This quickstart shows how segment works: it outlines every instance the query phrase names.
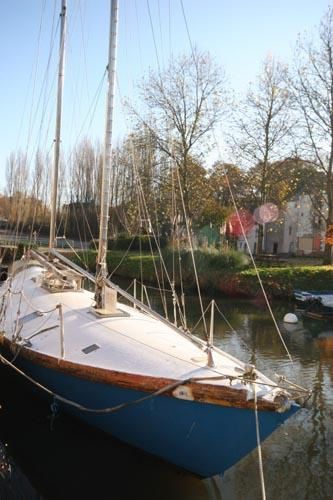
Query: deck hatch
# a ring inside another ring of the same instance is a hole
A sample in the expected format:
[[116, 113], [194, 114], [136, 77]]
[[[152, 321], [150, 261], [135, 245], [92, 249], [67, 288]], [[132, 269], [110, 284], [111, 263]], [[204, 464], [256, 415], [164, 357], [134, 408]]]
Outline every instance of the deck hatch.
[[82, 352], [86, 354], [88, 354], [94, 351], [99, 349], [100, 347], [100, 346], [96, 344], [92, 344], [82, 349]]
[[33, 312], [31, 313], [21, 317], [20, 320], [20, 322], [24, 324], [25, 323], [37, 318], [43, 316], [43, 313], [37, 312]]

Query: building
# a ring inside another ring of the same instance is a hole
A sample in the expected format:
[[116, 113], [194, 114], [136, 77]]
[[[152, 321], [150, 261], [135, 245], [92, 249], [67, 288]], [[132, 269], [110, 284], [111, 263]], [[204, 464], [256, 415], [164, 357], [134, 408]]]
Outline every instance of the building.
[[[324, 248], [326, 225], [324, 219], [318, 215], [314, 208], [309, 195], [297, 195], [294, 200], [288, 202], [284, 210], [280, 212], [278, 219], [274, 222], [264, 224], [264, 235], [263, 248], [265, 253], [269, 254], [290, 255], [319, 255], [323, 252]], [[246, 235], [252, 252], [255, 253], [258, 230], [258, 224]], [[239, 237], [237, 244], [238, 250], [246, 250], [246, 244], [243, 237]]]

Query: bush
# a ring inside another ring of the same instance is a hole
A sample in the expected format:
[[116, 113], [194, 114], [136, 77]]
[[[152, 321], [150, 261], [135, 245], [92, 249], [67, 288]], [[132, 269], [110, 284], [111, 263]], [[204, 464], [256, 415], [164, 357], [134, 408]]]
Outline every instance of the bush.
[[[287, 266], [289, 267], [271, 268], [260, 268], [259, 273], [265, 289], [269, 292], [270, 295], [276, 298], [287, 299], [293, 298], [293, 290], [297, 289], [308, 290], [326, 290], [332, 288], [333, 278], [333, 266]], [[255, 289], [258, 289], [258, 279], [254, 269], [243, 271], [238, 274], [239, 286], [240, 289], [247, 289], [253, 293]]]
[[[117, 268], [116, 274], [120, 276], [132, 279], [136, 278], [141, 280], [141, 267], [144, 278], [147, 282], [154, 282], [155, 280], [154, 263], [152, 255], [141, 255], [137, 253], [128, 253], [124, 258], [124, 252], [116, 251], [108, 251], [107, 256], [107, 266], [109, 273], [113, 273], [113, 270]], [[92, 273], [96, 273], [96, 266], [97, 252], [94, 250], [90, 250], [83, 252], [78, 252], [75, 254], [67, 255], [71, 260], [77, 264], [86, 268]], [[156, 262], [160, 259], [155, 258]]]
[[[221, 279], [225, 279], [226, 274], [234, 273], [242, 270], [248, 267], [249, 261], [248, 257], [243, 253], [235, 250], [227, 250], [222, 253], [214, 248], [208, 251], [195, 250], [194, 255], [195, 263], [199, 279], [200, 285], [204, 288], [216, 289], [218, 284]], [[180, 282], [180, 273], [181, 271], [183, 281], [187, 287], [195, 287], [195, 276], [191, 252], [187, 250], [182, 250], [179, 254], [169, 250], [164, 250], [163, 255], [167, 269], [173, 269], [173, 260], [175, 261], [176, 275], [175, 279], [176, 285]]]
[[[221, 251], [214, 249], [209, 250], [194, 250], [194, 257], [197, 269], [203, 272], [211, 269], [218, 270], [222, 269], [227, 270], [241, 270], [247, 268], [249, 264], [249, 259], [244, 253], [233, 250]], [[180, 258], [183, 264], [184, 269], [190, 272], [193, 272], [192, 258], [190, 250], [183, 250], [178, 254], [169, 249], [163, 251], [163, 256], [166, 262], [170, 263], [173, 258], [177, 259]]]

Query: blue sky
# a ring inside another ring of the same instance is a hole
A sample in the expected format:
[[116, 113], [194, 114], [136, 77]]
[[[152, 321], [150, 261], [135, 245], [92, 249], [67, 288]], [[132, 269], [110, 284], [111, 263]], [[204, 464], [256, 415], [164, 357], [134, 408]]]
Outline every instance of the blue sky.
[[[171, 55], [191, 51], [182, 10], [183, 5], [192, 42], [203, 50], [208, 50], [225, 71], [231, 88], [241, 93], [260, 71], [262, 63], [268, 53], [286, 62], [291, 58], [298, 33], [313, 33], [329, 4], [326, 0], [182, 0], [119, 0], [120, 7], [118, 69], [119, 92], [125, 97], [134, 98], [135, 84], [149, 69], [157, 66], [154, 37], [160, 65], [167, 62]], [[32, 158], [37, 147], [45, 151], [51, 151], [54, 128], [56, 58], [58, 43], [58, 33], [51, 40], [51, 34], [57, 24], [61, 0], [11, 0], [2, 3], [1, 53], [1, 85], [0, 102], [2, 114], [0, 141], [0, 190], [4, 188], [6, 160], [11, 152], [20, 148]], [[65, 151], [84, 136], [102, 140], [104, 127], [105, 86], [100, 90], [96, 108], [94, 101], [106, 65], [108, 44], [109, 0], [68, 0], [68, 30], [65, 79], [63, 129], [63, 144]], [[121, 137], [127, 129], [119, 99], [115, 119], [115, 138]], [[49, 72], [45, 72], [51, 44], [54, 48], [49, 64]], [[85, 119], [89, 109], [96, 109], [92, 118]]]

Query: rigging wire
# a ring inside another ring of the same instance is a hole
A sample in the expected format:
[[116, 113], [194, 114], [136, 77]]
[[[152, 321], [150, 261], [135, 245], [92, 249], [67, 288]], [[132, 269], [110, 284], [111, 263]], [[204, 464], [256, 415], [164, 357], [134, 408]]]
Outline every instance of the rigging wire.
[[[42, 84], [37, 102], [35, 107], [34, 99], [36, 87], [36, 79], [39, 59], [41, 36], [45, 7], [44, 3], [42, 10], [37, 39], [37, 53], [36, 57], [33, 83], [32, 98], [28, 123], [28, 129], [27, 142], [25, 152], [21, 155], [18, 154], [10, 159], [13, 163], [12, 168], [12, 172], [15, 176], [15, 183], [12, 187], [23, 195], [19, 199], [16, 208], [15, 227], [13, 231], [14, 239], [14, 243], [18, 248], [19, 243], [22, 239], [24, 227], [24, 221], [27, 208], [23, 200], [27, 200], [29, 175], [29, 168], [30, 160], [28, 155], [30, 142], [33, 131], [38, 118], [38, 112], [41, 111], [41, 122], [45, 114], [44, 110], [40, 110], [43, 88], [46, 93], [46, 84], [48, 80], [49, 64], [53, 50], [54, 41], [57, 28], [54, 30], [55, 8], [53, 14], [53, 19], [48, 60]], [[41, 125], [36, 139], [38, 144], [41, 136]], [[25, 182], [25, 186], [19, 187], [16, 183], [21, 180]], [[31, 234], [33, 231], [33, 227], [35, 223], [35, 211], [32, 220]], [[22, 129], [23, 119], [24, 112], [23, 111], [20, 129]], [[13, 252], [16, 259], [17, 249]], [[31, 237], [27, 243], [31, 245]], [[27, 103], [28, 93], [25, 99]], [[24, 109], [27, 107], [25, 103]]]
[[150, 7], [149, 0], [146, 0], [147, 7], [150, 25], [153, 41], [155, 51], [155, 55], [158, 67], [158, 72], [160, 76], [161, 74], [161, 68], [157, 46], [155, 32], [152, 20], [151, 10]]
[[190, 251], [195, 277], [200, 306], [200, 308], [203, 318], [204, 332], [208, 341], [208, 332], [206, 320], [204, 314], [203, 304], [200, 286], [196, 263], [195, 259], [193, 243], [192, 236], [189, 224], [188, 216], [187, 216], [184, 197], [181, 182], [178, 164], [176, 170], [181, 200], [184, 216], [186, 229], [189, 243], [190, 247]]
[[158, 0], [157, 6], [158, 12], [159, 33], [160, 40], [160, 44], [162, 55], [162, 57], [164, 53], [163, 42], [162, 30], [161, 15], [161, 9], [160, 0]]
[[180, 0], [181, 8], [183, 16], [184, 22], [186, 29], [188, 39], [191, 50], [192, 55], [194, 62], [196, 61], [195, 54], [195, 52], [191, 37], [189, 28], [185, 11], [183, 3], [183, 0]]
[[[157, 248], [159, 259], [168, 282], [174, 292], [176, 302], [179, 312], [181, 324], [185, 329], [186, 322], [184, 318], [181, 306], [177, 295], [168, 271], [166, 267], [165, 261], [162, 254], [160, 246], [158, 244], [158, 239], [155, 231], [153, 227], [151, 227], [151, 232]], [[147, 221], [149, 218], [149, 211], [147, 205], [141, 180], [134, 153], [135, 149], [132, 134], [129, 138], [132, 160], [132, 164], [134, 171], [137, 183], [138, 188], [140, 193], [140, 197], [143, 209], [145, 214], [147, 214]], [[118, 80], [117, 79], [118, 92], [120, 99], [120, 103], [123, 110], [123, 114], [125, 117], [125, 103], [120, 89]], [[159, 280], [159, 276], [156, 269], [156, 263], [153, 255], [153, 262], [154, 268], [156, 275], [157, 280]]]
[[136, 38], [136, 44], [137, 42], [139, 56], [140, 66], [141, 70], [143, 68], [142, 59], [141, 39], [140, 32], [140, 25], [138, 11], [137, 0], [135, 0], [135, 12], [136, 20], [137, 32], [138, 36]]
[[[264, 286], [250, 246], [242, 220], [240, 216], [234, 194], [231, 186], [229, 180], [226, 170], [224, 168], [227, 185], [229, 191], [233, 206], [237, 215], [238, 220], [242, 233], [242, 235], [246, 244], [251, 261], [255, 271], [259, 284], [264, 297], [265, 301], [267, 307], [276, 330], [278, 334], [282, 344], [288, 356], [290, 361], [293, 366], [293, 361], [292, 357], [284, 340], [280, 329], [278, 325], [274, 314], [272, 309]], [[221, 159], [222, 157], [219, 145], [216, 138], [215, 130], [213, 128], [213, 133], [215, 144], [219, 154], [221, 164], [224, 165]]]
[[[195, 277], [196, 284], [199, 297], [200, 307], [202, 315], [203, 313], [203, 307], [200, 287], [196, 264], [194, 255], [194, 251], [192, 238], [189, 226], [188, 216], [186, 210], [183, 193], [182, 187], [179, 174], [179, 168], [177, 164], [176, 169], [177, 175], [180, 193], [181, 199], [182, 208], [184, 215], [185, 222], [187, 234], [190, 246], [190, 250], [192, 261]], [[156, 40], [154, 30], [152, 25], [151, 14], [149, 9], [148, 9], [149, 13], [150, 20], [152, 33], [156, 52], [157, 52], [156, 45]], [[205, 316], [203, 318], [203, 322], [205, 334], [208, 340], [208, 333]], [[192, 52], [193, 57], [195, 58], [194, 50], [192, 44], [187, 24], [187, 20], [186, 23], [188, 36], [190, 40]], [[160, 64], [158, 54], [156, 56], [159, 72], [159, 76], [161, 73], [160, 68]], [[183, 317], [185, 317], [185, 307], [183, 304]], [[182, 301], [184, 305], [184, 295], [182, 291]], [[185, 16], [184, 9], [182, 3], [183, 12]], [[148, 8], [149, 8], [149, 1], [148, 3]], [[174, 158], [174, 155], [171, 157]]]
[[[203, 307], [201, 293], [197, 271], [194, 254], [193, 244], [188, 222], [188, 218], [186, 213], [184, 200], [180, 178], [179, 174], [179, 170], [180, 169], [176, 168], [181, 197], [182, 205], [187, 233], [190, 245], [190, 251], [195, 275], [195, 279], [197, 287], [199, 298], [201, 311], [203, 315]], [[161, 68], [158, 51], [157, 50], [156, 38], [154, 29], [152, 21], [151, 11], [150, 9], [149, 0], [147, 0], [147, 6], [149, 17], [151, 30], [154, 44], [155, 52], [156, 59], [158, 68], [158, 73], [161, 79]], [[205, 317], [203, 317], [203, 321], [206, 338], [208, 339], [208, 333], [206, 321]], [[178, 308], [180, 309], [179, 299], [175, 293], [176, 300], [178, 304]], [[191, 44], [193, 57], [194, 57], [194, 50]], [[181, 317], [184, 317], [183, 312]], [[170, 282], [170, 283], [172, 287], [172, 283]], [[189, 37], [189, 30], [188, 35]], [[174, 155], [171, 156], [174, 157]], [[183, 322], [184, 325], [184, 319]]]
[[125, 252], [122, 255], [122, 257], [120, 261], [116, 267], [114, 268], [113, 268], [112, 272], [109, 273], [108, 278], [111, 279], [111, 277], [115, 274], [118, 269], [122, 264], [126, 258], [134, 242], [136, 235], [136, 231], [135, 233]]
[[[80, 2], [76, 11], [75, 19], [78, 20], [79, 29], [81, 36], [83, 49], [82, 54], [84, 70], [84, 81], [86, 85], [89, 104], [87, 112], [81, 121], [81, 125], [74, 139], [74, 143], [77, 144], [84, 130], [89, 131], [92, 127], [92, 123], [96, 114], [97, 105], [100, 101], [103, 85], [105, 81], [106, 71], [105, 69], [92, 99], [89, 98], [87, 64], [85, 36], [83, 25], [83, 14]], [[90, 235], [91, 239], [93, 239], [93, 234], [85, 212], [83, 208], [83, 204], [81, 200], [78, 203], [80, 204], [85, 221], [85, 227]], [[73, 118], [72, 123], [72, 129], [75, 122], [75, 102], [78, 101], [79, 92], [75, 88], [73, 92], [75, 98], [73, 101], [73, 110], [72, 114]], [[71, 162], [75, 149], [74, 147], [69, 154], [67, 160], [67, 165]], [[59, 231], [62, 225], [58, 223], [56, 234], [59, 235]], [[77, 222], [76, 226], [80, 229], [80, 224]], [[82, 248], [83, 247], [81, 239], [80, 239]], [[71, 189], [69, 185], [67, 189]], [[68, 218], [68, 210], [66, 214]], [[64, 225], [67, 225], [66, 221]]]
[[[34, 113], [37, 118], [39, 112], [40, 118], [39, 127], [35, 145], [33, 149], [36, 152], [39, 148], [41, 143], [46, 143], [49, 136], [49, 132], [51, 125], [52, 112], [54, 109], [55, 104], [53, 100], [51, 101], [52, 92], [54, 91], [57, 74], [57, 70], [54, 70], [52, 79], [49, 85], [51, 71], [50, 66], [53, 55], [57, 37], [60, 26], [60, 15], [58, 18], [55, 28], [52, 29], [50, 39], [50, 43], [48, 57], [41, 87], [38, 99]], [[43, 127], [48, 117], [48, 125], [45, 130], [44, 138], [42, 138]], [[48, 116], [47, 114], [47, 110], [50, 105], [51, 108]], [[56, 14], [54, 10], [54, 17]], [[53, 20], [53, 26], [54, 24], [54, 18]]]
[[[159, 257], [165, 273], [169, 283], [171, 287], [174, 291], [178, 307], [181, 313], [179, 302], [176, 292], [173, 285], [166, 267], [165, 263], [157, 238], [154, 228], [152, 226], [151, 230], [153, 237], [157, 247]], [[133, 162], [133, 166], [135, 170], [139, 187], [142, 194], [142, 201], [144, 208], [146, 214], [148, 214], [148, 210], [142, 186], [141, 181], [137, 167], [136, 162]], [[156, 275], [159, 283], [159, 277], [156, 268], [156, 263], [153, 255], [153, 263]], [[182, 313], [181, 314], [181, 322], [184, 327], [184, 321]]]
[[84, 70], [86, 87], [88, 99], [90, 101], [89, 91], [88, 76], [88, 70], [86, 49], [85, 36], [85, 32], [84, 28], [82, 10], [82, 5], [80, 1], [79, 3], [79, 9], [80, 25], [81, 37], [83, 49], [83, 58]]
[[[22, 132], [23, 127], [23, 123], [27, 108], [31, 82], [32, 80], [34, 70], [33, 68], [34, 64], [32, 64], [31, 72], [29, 82], [27, 86], [27, 90], [24, 102], [23, 108], [20, 119], [20, 124], [18, 128], [18, 130], [17, 141], [15, 150], [17, 150], [20, 139]], [[40, 22], [39, 31], [37, 39], [37, 51], [36, 60], [38, 59], [40, 35], [43, 22], [44, 12], [46, 1], [44, 0], [44, 2], [42, 8], [41, 18]], [[35, 74], [36, 76], [37, 70], [37, 65], [36, 63]], [[54, 9], [53, 18], [54, 20], [55, 14], [55, 6]], [[32, 114], [32, 105], [30, 111], [30, 117]], [[51, 31], [53, 32], [53, 25]]]
[[[33, 84], [31, 102], [33, 103], [34, 101], [34, 95], [35, 95], [37, 75], [39, 58], [40, 53], [41, 31], [42, 31], [43, 19], [45, 11], [46, 2], [44, 0], [39, 28], [37, 40], [36, 60], [34, 72]], [[33, 109], [33, 105], [32, 105], [30, 109], [30, 114], [28, 122], [28, 126], [27, 143], [26, 149], [28, 150], [28, 146], [29, 144], [32, 131], [32, 119], [34, 114]]]
[[196, 324], [195, 324], [193, 328], [191, 328], [191, 331], [194, 332], [203, 319], [204, 319], [207, 312], [211, 305], [210, 303], [209, 303], [206, 308], [201, 315]]
[[[136, 280], [138, 284], [143, 285], [148, 289], [158, 291], [160, 291], [160, 288], [156, 287], [152, 285], [144, 285], [144, 283], [142, 283], [138, 280]], [[172, 294], [173, 293], [172, 289], [163, 289], [163, 292]]]
[[[251, 250], [239, 212], [233, 192], [229, 180], [226, 170], [224, 169], [228, 188], [232, 201], [241, 229], [250, 257], [252, 263], [256, 273], [265, 301], [273, 322], [277, 332], [279, 336], [283, 346], [292, 364], [293, 364], [293, 360], [285, 342], [283, 338], [282, 334], [278, 325], [271, 307], [264, 287], [257, 267]], [[190, 35], [187, 20], [183, 3], [183, 0], [180, 0], [181, 5], [185, 24], [192, 53], [195, 63], [195, 58], [194, 49]], [[216, 136], [214, 128], [213, 129], [213, 133], [215, 144], [218, 151], [221, 164], [223, 165], [222, 159], [222, 155], [220, 149]]]
[[[183, 313], [185, 325], [184, 325], [186, 330], [187, 328], [186, 307], [185, 298], [183, 278], [182, 261], [181, 251], [180, 234], [180, 230], [178, 222], [178, 216], [176, 204], [175, 180], [174, 177], [174, 169], [171, 165], [171, 171], [172, 193], [172, 210], [173, 222], [174, 222], [172, 230], [177, 242], [178, 262], [179, 278], [180, 286], [181, 302]], [[175, 255], [175, 251], [173, 254], [173, 267], [175, 267], [175, 263], [174, 261]]]
[[[106, 70], [105, 70], [96, 90], [87, 112], [81, 124], [81, 126], [76, 136], [75, 142], [77, 143], [82, 135], [82, 134], [87, 122], [88, 122], [87, 130], [90, 130], [92, 126], [92, 123], [96, 113], [97, 106], [100, 100], [103, 86], [104, 82], [105, 82]], [[86, 223], [87, 229], [89, 233], [92, 240], [94, 239], [93, 233], [84, 208], [82, 200], [81, 199], [78, 203], [81, 208], [82, 213]], [[68, 157], [68, 163], [72, 162], [75, 152], [75, 148], [73, 148]], [[76, 211], [74, 210], [75, 215], [78, 229], [82, 225], [78, 222]], [[59, 223], [57, 230], [57, 236], [59, 233], [61, 225]], [[98, 161], [98, 156], [95, 160]], [[80, 181], [83, 179], [79, 179], [79, 183]], [[80, 238], [81, 244], [82, 246], [82, 242]]]
[[[146, 232], [148, 236], [148, 241], [153, 264], [154, 268], [155, 274], [160, 292], [161, 301], [163, 306], [165, 317], [168, 318], [168, 311], [167, 307], [166, 298], [163, 292], [164, 284], [161, 287], [160, 282], [160, 276], [157, 269], [155, 256], [153, 250], [149, 233], [152, 232], [152, 227], [150, 221], [148, 209], [145, 197], [140, 174], [137, 167], [135, 160], [133, 164], [136, 174], [137, 185], [138, 191], [138, 199], [139, 213], [140, 221], [146, 224]], [[140, 257], [141, 255], [140, 264], [141, 282], [143, 282], [142, 250], [141, 236], [139, 239], [140, 251]], [[155, 244], [159, 249], [160, 247], [158, 244], [157, 238], [154, 233]], [[141, 298], [143, 299], [143, 291], [144, 289], [143, 286], [141, 290], [142, 294]], [[142, 224], [140, 224], [140, 237], [141, 235]], [[142, 217], [141, 213], [140, 207], [142, 207], [143, 213]]]
[[172, 44], [171, 27], [171, 0], [168, 0], [168, 38], [169, 52], [172, 56]]

